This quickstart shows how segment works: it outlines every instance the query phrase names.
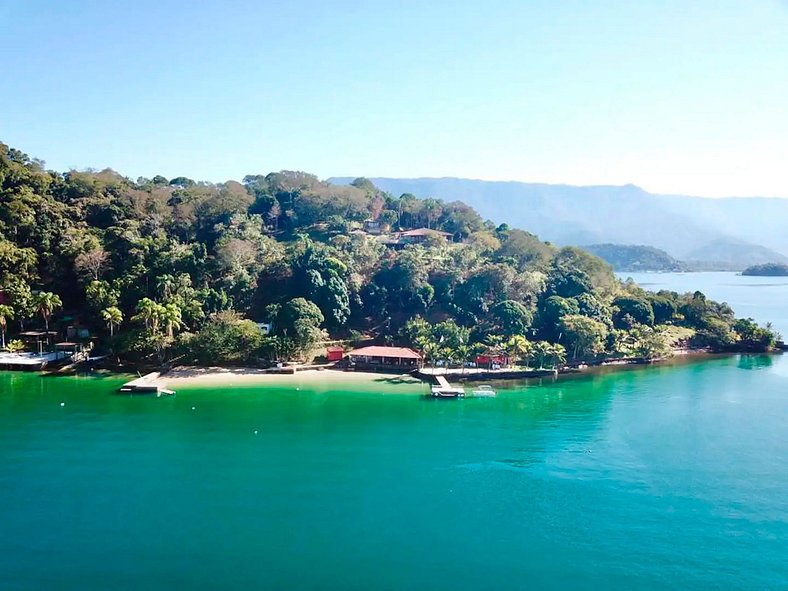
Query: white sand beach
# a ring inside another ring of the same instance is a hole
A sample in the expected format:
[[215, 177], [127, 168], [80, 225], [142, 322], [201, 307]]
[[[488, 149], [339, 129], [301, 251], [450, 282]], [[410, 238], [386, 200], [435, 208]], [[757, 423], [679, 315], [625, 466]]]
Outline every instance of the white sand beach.
[[417, 384], [421, 381], [408, 374], [401, 375], [380, 373], [347, 371], [328, 369], [321, 370], [313, 369], [299, 371], [293, 374], [271, 373], [256, 368], [192, 367], [181, 366], [174, 368], [156, 380], [173, 389], [182, 386], [226, 386], [256, 384], [304, 384], [337, 383], [341, 382], [350, 383], [374, 382], [383, 380]]

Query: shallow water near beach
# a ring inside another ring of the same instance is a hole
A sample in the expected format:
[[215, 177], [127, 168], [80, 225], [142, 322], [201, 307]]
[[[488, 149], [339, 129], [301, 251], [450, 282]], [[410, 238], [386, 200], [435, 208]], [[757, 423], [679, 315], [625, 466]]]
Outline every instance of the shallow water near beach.
[[0, 373], [0, 588], [5, 590], [52, 589], [477, 589], [481, 588], [620, 589], [779, 589], [788, 587], [788, 455], [785, 430], [788, 423], [788, 357], [733, 357], [697, 363], [625, 370], [528, 385], [511, 385], [494, 399], [434, 400], [422, 397], [425, 387], [380, 382], [303, 386], [299, 389], [252, 385], [224, 390], [184, 388], [173, 398], [115, 395], [120, 378], [43, 378], [30, 374]]

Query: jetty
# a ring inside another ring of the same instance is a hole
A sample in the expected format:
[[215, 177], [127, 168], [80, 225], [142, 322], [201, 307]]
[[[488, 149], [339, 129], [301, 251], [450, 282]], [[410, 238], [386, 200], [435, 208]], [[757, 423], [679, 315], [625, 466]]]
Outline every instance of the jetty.
[[432, 395], [435, 397], [444, 398], [456, 398], [465, 396], [465, 390], [461, 387], [451, 385], [443, 375], [435, 375], [434, 378], [437, 384], [431, 388]]
[[165, 388], [160, 380], [161, 376], [161, 372], [153, 372], [126, 383], [118, 390], [123, 393], [154, 393], [158, 396], [169, 395], [174, 395], [175, 391]]
[[61, 351], [46, 353], [20, 353], [0, 352], [0, 368], [5, 370], [38, 371], [43, 369], [49, 364], [63, 360], [67, 357], [65, 353]]

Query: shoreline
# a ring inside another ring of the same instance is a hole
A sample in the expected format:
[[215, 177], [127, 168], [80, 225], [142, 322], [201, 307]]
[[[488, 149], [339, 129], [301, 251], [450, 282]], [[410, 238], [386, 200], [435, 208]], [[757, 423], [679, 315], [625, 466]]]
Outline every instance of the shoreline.
[[[416, 372], [408, 373], [348, 371], [330, 368], [301, 370], [293, 373], [271, 373], [259, 368], [241, 367], [211, 367], [177, 366], [155, 378], [156, 382], [167, 388], [190, 387], [228, 387], [257, 385], [288, 386], [347, 383], [359, 385], [385, 382], [396, 385], [428, 385], [432, 372]], [[504, 382], [548, 379], [552, 381], [637, 368], [663, 367], [678, 364], [701, 362], [734, 355], [763, 354], [771, 355], [782, 353], [778, 351], [763, 353], [741, 352], [715, 352], [700, 350], [683, 350], [670, 357], [649, 361], [630, 359], [610, 359], [596, 364], [577, 367], [566, 367], [560, 370], [517, 370], [513, 369], [492, 371], [469, 370], [464, 373], [453, 369], [448, 375], [440, 371], [436, 372], [452, 380], [464, 383], [481, 381]]]

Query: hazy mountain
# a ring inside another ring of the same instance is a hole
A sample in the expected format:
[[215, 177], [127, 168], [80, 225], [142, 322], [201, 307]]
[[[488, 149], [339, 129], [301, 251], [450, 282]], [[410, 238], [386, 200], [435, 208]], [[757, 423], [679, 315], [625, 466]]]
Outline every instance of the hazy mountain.
[[770, 263], [788, 263], [788, 257], [762, 246], [752, 244], [739, 240], [727, 238], [720, 238], [692, 251], [687, 254], [686, 259], [689, 263], [697, 261], [716, 263], [726, 263], [736, 270], [741, 270], [749, 266]]
[[[597, 243], [640, 244], [660, 248], [679, 260], [689, 260], [705, 253], [728, 257], [718, 262], [728, 262], [738, 267], [764, 262], [764, 256], [778, 262], [788, 251], [788, 199], [748, 198], [711, 199], [687, 196], [669, 196], [652, 194], [634, 185], [585, 187], [514, 182], [499, 182], [452, 178], [429, 178], [407, 179], [370, 178], [375, 185], [395, 195], [408, 192], [421, 197], [436, 197], [447, 201], [460, 200], [474, 207], [484, 217], [527, 229], [544, 239], [560, 244], [580, 245]], [[331, 182], [348, 183], [353, 178], [335, 178]]]
[[650, 246], [638, 245], [594, 244], [582, 246], [584, 249], [608, 262], [616, 271], [628, 272], [649, 271], [686, 271], [686, 265], [672, 257], [665, 251]]

